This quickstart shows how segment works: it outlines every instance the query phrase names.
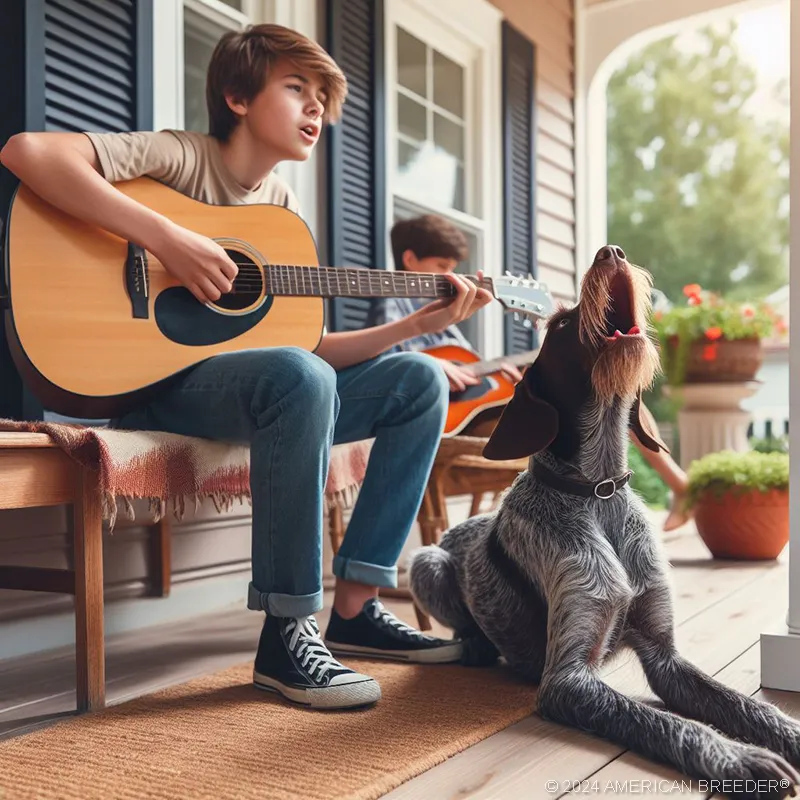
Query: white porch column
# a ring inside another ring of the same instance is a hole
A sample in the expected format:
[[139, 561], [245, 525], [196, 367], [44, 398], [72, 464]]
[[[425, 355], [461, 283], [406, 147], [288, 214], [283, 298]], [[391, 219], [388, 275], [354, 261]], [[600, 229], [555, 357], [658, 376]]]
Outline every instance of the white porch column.
[[[790, 303], [790, 327], [795, 334], [790, 344], [790, 485], [789, 606], [785, 624], [775, 631], [763, 634], [761, 640], [761, 683], [763, 687], [791, 691], [800, 691], [800, 302]], [[790, 290], [793, 295], [800, 292], [800, 3], [792, 2], [791, 7], [790, 46], [791, 136], [790, 163]]]

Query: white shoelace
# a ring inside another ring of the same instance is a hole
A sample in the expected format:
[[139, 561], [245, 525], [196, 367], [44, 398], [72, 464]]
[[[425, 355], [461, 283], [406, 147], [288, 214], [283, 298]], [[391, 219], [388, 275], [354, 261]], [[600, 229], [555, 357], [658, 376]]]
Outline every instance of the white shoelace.
[[292, 651], [300, 660], [303, 667], [314, 677], [321, 679], [325, 677], [330, 670], [342, 670], [344, 666], [334, 659], [320, 638], [320, 632], [314, 617], [309, 616], [290, 620], [287, 624], [286, 631], [292, 634], [288, 645]]
[[397, 618], [382, 605], [380, 601], [376, 601], [373, 606], [372, 613], [375, 620], [380, 619], [386, 624], [400, 632], [418, 640], [425, 640], [426, 636]]

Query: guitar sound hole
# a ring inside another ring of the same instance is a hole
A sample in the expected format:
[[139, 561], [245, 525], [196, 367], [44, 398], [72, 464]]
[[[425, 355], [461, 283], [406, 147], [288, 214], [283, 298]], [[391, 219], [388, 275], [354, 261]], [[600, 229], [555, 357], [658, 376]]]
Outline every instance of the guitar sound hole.
[[227, 255], [237, 264], [239, 271], [233, 283], [232, 291], [222, 295], [215, 305], [230, 311], [242, 310], [250, 306], [258, 300], [262, 292], [263, 286], [263, 275], [256, 262], [243, 253], [226, 248]]

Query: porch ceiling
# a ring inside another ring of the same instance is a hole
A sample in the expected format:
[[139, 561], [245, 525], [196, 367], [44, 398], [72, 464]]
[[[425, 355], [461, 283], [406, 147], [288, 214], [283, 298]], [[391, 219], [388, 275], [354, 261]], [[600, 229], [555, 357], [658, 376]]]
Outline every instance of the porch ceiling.
[[663, 0], [575, 0], [576, 4], [579, 35], [578, 78], [579, 84], [588, 90], [607, 58], [617, 50], [620, 57], [624, 56], [623, 48], [633, 50], [644, 45], [643, 39], [665, 36], [680, 29], [689, 18], [699, 21], [703, 17], [717, 15], [721, 13], [739, 13], [756, 7], [775, 4], [784, 0], [672, 0], [668, 3]]

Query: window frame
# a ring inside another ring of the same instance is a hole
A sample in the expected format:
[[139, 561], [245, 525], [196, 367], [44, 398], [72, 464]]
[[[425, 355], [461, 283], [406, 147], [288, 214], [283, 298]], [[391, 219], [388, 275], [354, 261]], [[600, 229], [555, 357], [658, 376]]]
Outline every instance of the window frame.
[[[476, 237], [478, 246], [470, 261], [481, 266], [488, 278], [503, 275], [502, 180], [501, 31], [502, 13], [486, 0], [438, 0], [435, 4], [420, 0], [385, 0], [385, 72], [387, 152], [386, 197], [387, 221], [412, 211], [419, 213], [437, 213]], [[464, 186], [466, 211], [429, 204], [398, 190], [395, 174], [398, 153], [396, 96], [398, 88], [396, 30], [398, 26], [465, 68], [465, 117]], [[477, 347], [485, 358], [501, 356], [504, 350], [503, 310], [496, 301], [477, 315]], [[387, 264], [393, 269], [391, 246], [387, 232]]]

